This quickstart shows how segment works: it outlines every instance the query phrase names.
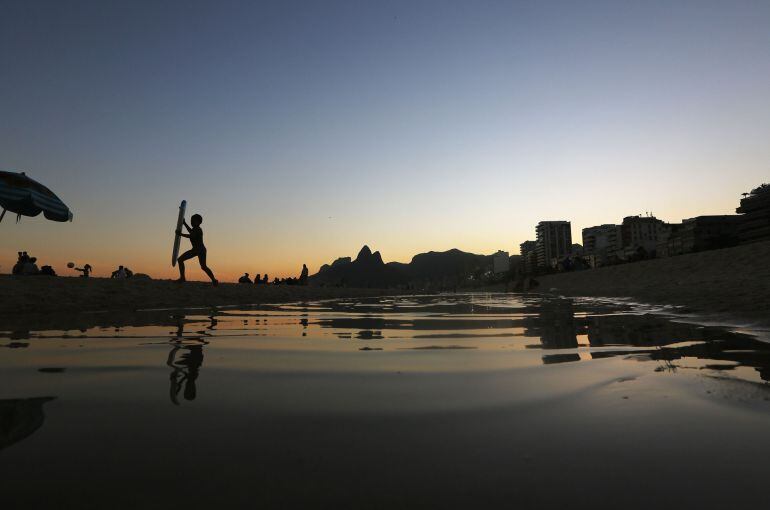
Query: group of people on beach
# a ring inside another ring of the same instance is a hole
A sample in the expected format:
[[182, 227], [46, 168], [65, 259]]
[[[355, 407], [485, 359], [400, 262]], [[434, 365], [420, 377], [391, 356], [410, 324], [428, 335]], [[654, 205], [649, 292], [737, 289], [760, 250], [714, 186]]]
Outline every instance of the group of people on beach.
[[[200, 214], [193, 214], [190, 219], [190, 226], [183, 220], [183, 225], [187, 232], [186, 234], [179, 230], [175, 234], [189, 239], [192, 247], [177, 258], [180, 276], [177, 282], [186, 282], [185, 261], [192, 259], [197, 257], [201, 268], [207, 275], [215, 286], [219, 283], [213, 272], [207, 265], [207, 250], [203, 240], [203, 233], [201, 226], [203, 220]], [[37, 263], [37, 258], [29, 256], [26, 251], [19, 251], [18, 259], [12, 270], [12, 275], [41, 275], [58, 276], [53, 268], [48, 265], [38, 268]], [[308, 285], [308, 268], [304, 263], [299, 278], [292, 277], [280, 279], [277, 277], [270, 281], [267, 274], [261, 275], [259, 274], [252, 280], [247, 272], [238, 281], [239, 283], [259, 285]], [[127, 267], [121, 265], [111, 273], [110, 279], [125, 279], [132, 278], [135, 274]], [[68, 263], [67, 267], [81, 273], [80, 277], [89, 278], [94, 269], [90, 264], [86, 264], [82, 267], [75, 267], [74, 263]]]
[[238, 283], [244, 284], [265, 285], [308, 285], [308, 267], [304, 264], [299, 278], [292, 277], [280, 279], [276, 276], [271, 283], [266, 272], [263, 276], [259, 274], [256, 275], [253, 281], [250, 277], [249, 273], [244, 273], [244, 275], [239, 278]]
[[116, 270], [111, 273], [111, 279], [125, 279], [132, 278], [134, 274], [129, 268], [120, 265]]
[[[12, 270], [13, 275], [27, 276], [34, 275], [58, 276], [54, 269], [49, 265], [45, 265], [39, 268], [37, 264], [37, 258], [31, 256], [25, 251], [19, 251], [17, 261]], [[133, 271], [121, 264], [116, 270], [111, 273], [111, 279], [123, 279], [132, 278], [134, 275]], [[75, 267], [75, 263], [68, 263], [66, 267], [80, 273], [80, 277], [88, 279], [93, 271], [93, 267], [89, 264], [84, 264], [83, 267]]]
[[25, 251], [20, 251], [18, 254], [18, 258], [16, 263], [12, 269], [12, 275], [19, 275], [29, 276], [34, 275], [43, 275], [56, 276], [56, 273], [50, 265], [46, 265], [39, 269], [37, 263], [37, 258], [31, 256]]
[[250, 277], [249, 273], [244, 273], [244, 275], [239, 278], [238, 283], [245, 284], [254, 284], [256, 285], [265, 284], [265, 285], [269, 284], [268, 275], [266, 272], [263, 276], [258, 274], [254, 277], [253, 282]]

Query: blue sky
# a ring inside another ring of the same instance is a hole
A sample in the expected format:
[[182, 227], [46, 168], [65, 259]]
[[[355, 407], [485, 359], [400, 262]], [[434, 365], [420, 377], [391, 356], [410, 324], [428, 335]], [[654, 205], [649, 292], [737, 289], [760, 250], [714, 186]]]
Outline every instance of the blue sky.
[[104, 273], [119, 263], [160, 276], [169, 275], [170, 232], [179, 200], [188, 199], [191, 212], [202, 212], [212, 267], [228, 276], [247, 271], [286, 275], [355, 252], [365, 243], [382, 252], [385, 259], [407, 261], [415, 252], [456, 248], [478, 252], [515, 251], [542, 219], [571, 219], [576, 240], [582, 227], [621, 220], [623, 216], [651, 211], [669, 222], [701, 214], [732, 213], [741, 194], [770, 176], [770, 2], [180, 2], [71, 2], [2, 1], [0, 11], [0, 169], [24, 170], [53, 189], [76, 211], [72, 225], [50, 224], [39, 218], [0, 224], [0, 271], [7, 270], [17, 248], [35, 252], [43, 261], [91, 263]]

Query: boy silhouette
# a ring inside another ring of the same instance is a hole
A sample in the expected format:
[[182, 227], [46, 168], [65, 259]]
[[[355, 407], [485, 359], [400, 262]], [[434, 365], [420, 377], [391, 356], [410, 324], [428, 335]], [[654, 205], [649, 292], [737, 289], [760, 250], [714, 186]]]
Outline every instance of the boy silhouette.
[[202, 222], [202, 218], [198, 213], [191, 217], [192, 228], [184, 220], [183, 224], [189, 234], [184, 234], [180, 230], [175, 233], [190, 240], [192, 248], [177, 258], [180, 274], [179, 282], [185, 282], [185, 268], [184, 261], [193, 258], [198, 257], [201, 269], [208, 275], [214, 286], [218, 285], [218, 281], [206, 264], [207, 251], [203, 241], [203, 232], [200, 226]]

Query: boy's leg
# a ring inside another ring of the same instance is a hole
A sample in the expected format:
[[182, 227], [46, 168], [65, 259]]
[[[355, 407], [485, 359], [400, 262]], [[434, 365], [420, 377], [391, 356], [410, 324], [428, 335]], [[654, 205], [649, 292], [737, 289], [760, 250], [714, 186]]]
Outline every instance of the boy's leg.
[[191, 249], [177, 258], [177, 262], [179, 267], [180, 276], [179, 281], [185, 281], [185, 268], [184, 261], [195, 257], [196, 255]]
[[206, 263], [206, 253], [205, 251], [201, 253], [198, 256], [201, 269], [208, 275], [212, 282], [216, 285], [218, 282], [215, 277], [212, 271], [208, 267]]

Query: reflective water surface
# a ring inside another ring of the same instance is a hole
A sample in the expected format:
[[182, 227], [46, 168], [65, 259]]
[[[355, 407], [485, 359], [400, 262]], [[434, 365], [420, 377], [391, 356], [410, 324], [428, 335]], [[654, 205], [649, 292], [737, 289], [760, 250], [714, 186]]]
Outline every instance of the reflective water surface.
[[0, 322], [0, 476], [4, 508], [291, 507], [482, 507], [553, 508], [567, 506], [602, 508], [747, 508], [764, 506], [770, 444], [770, 344], [720, 328], [685, 324], [629, 305], [598, 300], [487, 294], [345, 300], [235, 309], [139, 312], [129, 315], [15, 318]]

